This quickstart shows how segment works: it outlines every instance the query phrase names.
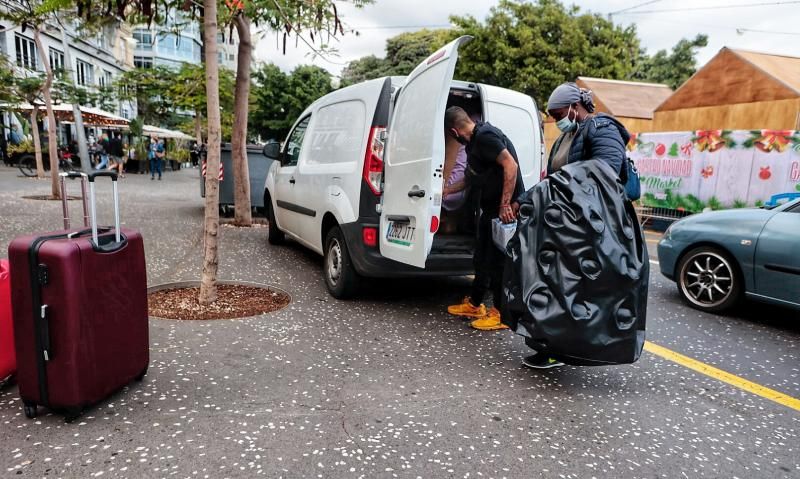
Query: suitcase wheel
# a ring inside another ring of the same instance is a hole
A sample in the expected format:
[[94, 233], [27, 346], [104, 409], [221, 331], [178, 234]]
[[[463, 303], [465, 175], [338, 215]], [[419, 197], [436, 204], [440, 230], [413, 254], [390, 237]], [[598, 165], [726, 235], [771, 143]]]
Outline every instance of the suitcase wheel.
[[79, 408], [75, 409], [68, 409], [65, 411], [65, 415], [64, 419], [67, 424], [71, 423], [81, 415], [82, 410]]
[[24, 404], [24, 413], [27, 418], [32, 419], [37, 417], [37, 405], [35, 404], [28, 403]]

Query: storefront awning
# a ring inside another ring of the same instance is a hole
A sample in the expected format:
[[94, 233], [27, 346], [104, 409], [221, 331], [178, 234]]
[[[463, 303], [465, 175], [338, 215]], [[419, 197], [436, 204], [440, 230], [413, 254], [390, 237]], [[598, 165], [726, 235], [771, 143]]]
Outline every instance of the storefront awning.
[[154, 135], [162, 139], [169, 139], [192, 140], [195, 138], [182, 132], [158, 127], [150, 125], [144, 125], [142, 129], [143, 135], [150, 136]]
[[[128, 126], [130, 121], [124, 118], [114, 114], [97, 108], [85, 106], [81, 106], [80, 109], [84, 126], [111, 127], [123, 128]], [[73, 104], [60, 103], [53, 105], [53, 110], [57, 121], [69, 123], [74, 123], [73, 110]], [[30, 110], [34, 107], [28, 103], [22, 103], [18, 104], [7, 104], [0, 107], [2, 109], [22, 111]], [[46, 111], [44, 105], [36, 105], [40, 111], [39, 115], [44, 115]]]

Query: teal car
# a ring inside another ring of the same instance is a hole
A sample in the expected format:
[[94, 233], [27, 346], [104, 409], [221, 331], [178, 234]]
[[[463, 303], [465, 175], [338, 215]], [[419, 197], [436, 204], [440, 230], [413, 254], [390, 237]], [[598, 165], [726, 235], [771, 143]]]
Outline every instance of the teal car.
[[690, 306], [703, 311], [716, 313], [729, 309], [744, 297], [759, 301], [800, 309], [800, 199], [769, 209], [736, 209], [702, 213], [687, 217], [672, 224], [658, 244], [658, 256], [661, 273], [676, 284], [681, 296]]

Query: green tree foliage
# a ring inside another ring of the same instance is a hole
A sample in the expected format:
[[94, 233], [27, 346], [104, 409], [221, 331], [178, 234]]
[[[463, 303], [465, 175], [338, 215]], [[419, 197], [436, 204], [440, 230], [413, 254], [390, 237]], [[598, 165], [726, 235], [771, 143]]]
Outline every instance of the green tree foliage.
[[156, 125], [167, 125], [172, 123], [169, 119], [174, 108], [172, 98], [169, 94], [173, 79], [175, 74], [173, 70], [163, 66], [155, 66], [151, 68], [138, 68], [124, 72], [116, 81], [116, 85], [119, 97], [124, 100], [135, 100], [137, 104], [138, 117], [142, 119], [145, 124]]
[[664, 50], [660, 50], [652, 56], [642, 55], [635, 69], [629, 77], [632, 79], [668, 84], [671, 88], [676, 89], [695, 73], [697, 65], [695, 57], [698, 49], [708, 45], [708, 36], [699, 34], [693, 40], [682, 39], [673, 47], [671, 53]]
[[253, 105], [249, 121], [251, 131], [255, 131], [264, 139], [272, 139], [283, 140], [296, 119], [311, 103], [332, 90], [330, 73], [318, 66], [298, 66], [289, 74], [283, 73], [275, 64], [264, 64], [254, 72]]
[[602, 16], [583, 12], [576, 6], [567, 7], [558, 0], [539, 0], [532, 2], [516, 0], [501, 0], [483, 22], [470, 16], [457, 16], [450, 18], [455, 28], [448, 30], [426, 30], [398, 35], [387, 41], [386, 58], [367, 56], [350, 62], [341, 74], [341, 85], [345, 86], [388, 75], [406, 75], [418, 64], [437, 49], [459, 36], [470, 35], [475, 39], [461, 48], [455, 78], [490, 84], [522, 91], [534, 97], [542, 110], [546, 107], [546, 100], [553, 88], [566, 81], [574, 81], [579, 75], [611, 79], [662, 82], [676, 88], [696, 70], [695, 56], [698, 48], [707, 45], [707, 36], [699, 35], [693, 40], [682, 40], [669, 52], [661, 51], [650, 57], [641, 47], [635, 28], [616, 25]]
[[446, 30], [442, 29], [434, 30], [425, 29], [414, 32], [407, 32], [388, 39], [386, 45], [386, 58], [378, 58], [373, 55], [367, 56], [350, 62], [341, 73], [341, 86], [345, 86], [384, 76], [407, 75], [422, 61], [448, 42], [451, 34]]
[[621, 27], [596, 14], [583, 13], [576, 7], [566, 7], [557, 0], [540, 0], [534, 3], [501, 0], [483, 23], [470, 16], [454, 16], [451, 20], [457, 27], [450, 32], [452, 38], [462, 35], [472, 35], [475, 39], [460, 50], [456, 76], [460, 79], [491, 84], [527, 93], [536, 99], [541, 109], [545, 108], [547, 97], [554, 88], [565, 81], [573, 81], [578, 75], [614, 79], [626, 78], [638, 59], [640, 48], [634, 27]]
[[385, 59], [377, 57], [373, 55], [369, 55], [352, 61], [342, 70], [340, 85], [344, 87], [387, 75], [388, 63]]

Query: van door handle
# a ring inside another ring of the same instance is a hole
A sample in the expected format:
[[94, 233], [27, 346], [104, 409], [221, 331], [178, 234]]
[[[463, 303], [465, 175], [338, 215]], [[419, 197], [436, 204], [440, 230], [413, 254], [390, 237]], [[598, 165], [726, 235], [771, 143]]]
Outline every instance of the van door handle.
[[294, 178], [295, 177], [291, 177], [289, 181], [290, 184], [295, 184], [296, 182]]
[[408, 197], [412, 198], [414, 197], [419, 198], [423, 198], [427, 195], [426, 194], [425, 190], [417, 189], [413, 189], [408, 192]]

